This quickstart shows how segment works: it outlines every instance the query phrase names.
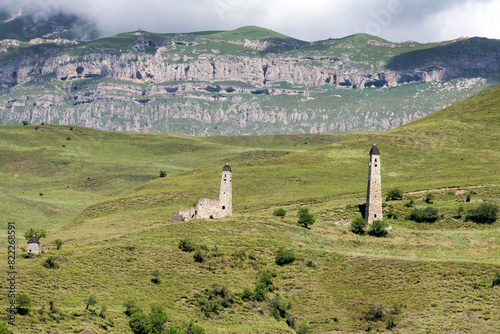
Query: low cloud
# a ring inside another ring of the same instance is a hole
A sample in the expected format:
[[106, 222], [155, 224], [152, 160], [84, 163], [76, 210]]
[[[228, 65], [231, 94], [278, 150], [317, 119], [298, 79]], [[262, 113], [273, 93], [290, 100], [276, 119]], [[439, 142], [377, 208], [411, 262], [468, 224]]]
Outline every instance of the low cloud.
[[0, 0], [0, 8], [11, 12], [21, 6], [42, 18], [57, 12], [61, 12], [83, 16], [95, 23], [103, 37], [140, 28], [155, 32], [188, 32], [206, 30], [228, 30], [247, 25], [256, 25], [274, 30], [296, 38], [309, 41], [342, 37], [359, 32], [363, 32], [376, 35], [392, 41], [416, 40], [420, 42], [426, 42], [457, 38], [464, 36], [480, 36], [500, 39], [500, 21], [496, 17], [500, 10], [500, 4], [494, 0], [444, 0], [438, 2], [434, 0], [355, 0], [348, 1], [328, 0], [256, 0], [252, 1], [236, 0], [145, 0], [138, 1], [118, 0]]

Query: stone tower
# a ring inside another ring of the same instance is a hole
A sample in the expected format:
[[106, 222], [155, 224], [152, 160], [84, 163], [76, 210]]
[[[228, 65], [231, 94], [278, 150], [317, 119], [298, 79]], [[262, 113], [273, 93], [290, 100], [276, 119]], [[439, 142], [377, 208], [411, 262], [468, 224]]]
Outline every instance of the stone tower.
[[223, 167], [222, 172], [221, 183], [219, 200], [222, 212], [221, 213], [221, 217], [228, 216], [232, 216], [232, 171], [230, 166], [227, 164]]
[[381, 184], [380, 161], [380, 152], [375, 143], [370, 152], [369, 172], [366, 204], [365, 215], [365, 219], [368, 224], [372, 224], [374, 220], [383, 220], [382, 213], [382, 199]]

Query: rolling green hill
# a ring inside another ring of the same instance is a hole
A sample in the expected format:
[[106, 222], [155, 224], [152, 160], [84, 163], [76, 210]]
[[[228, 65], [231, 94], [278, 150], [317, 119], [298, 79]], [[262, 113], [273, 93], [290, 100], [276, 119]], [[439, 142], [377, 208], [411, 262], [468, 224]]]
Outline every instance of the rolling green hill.
[[[166, 308], [169, 319], [168, 326], [182, 326], [192, 319], [208, 333], [291, 333], [304, 331], [306, 324], [312, 333], [390, 331], [403, 333], [428, 332], [496, 332], [500, 330], [500, 288], [491, 286], [494, 275], [500, 272], [499, 223], [480, 225], [457, 216], [458, 208], [471, 209], [483, 201], [498, 203], [500, 192], [498, 179], [500, 122], [500, 85], [470, 99], [388, 132], [347, 135], [340, 141], [333, 135], [258, 137], [193, 137], [112, 133], [75, 127], [78, 137], [67, 127], [48, 126], [44, 133], [31, 126], [2, 128], [2, 147], [24, 163], [1, 167], [6, 190], [24, 179], [25, 192], [34, 190], [38, 184], [54, 182], [60, 176], [68, 182], [97, 180], [85, 191], [86, 182], [78, 190], [91, 206], [77, 207], [77, 200], [65, 202], [75, 216], [69, 222], [50, 229], [45, 244], [50, 247], [41, 257], [17, 259], [18, 291], [32, 297], [32, 316], [19, 316], [15, 333], [49, 332], [56, 333], [100, 331], [130, 333], [123, 303], [133, 299], [147, 312], [151, 304], [159, 303]], [[403, 201], [384, 201], [384, 219], [393, 226], [387, 238], [353, 235], [347, 223], [357, 215], [366, 191], [368, 153], [374, 142], [380, 148], [383, 192], [395, 186], [406, 192]], [[186, 208], [201, 197], [217, 197], [221, 168], [226, 161], [233, 169], [233, 216], [217, 221], [194, 221], [169, 224], [172, 211]], [[439, 219], [434, 223], [417, 223], [404, 219], [411, 209], [405, 206], [412, 198], [416, 207], [425, 207], [424, 198], [428, 192], [435, 196], [433, 206], [439, 210]], [[273, 287], [264, 301], [245, 301], [243, 292], [245, 288], [252, 292], [265, 269], [274, 272]], [[213, 289], [211, 284], [220, 284], [233, 293], [216, 314], [206, 309], [220, 305], [207, 301], [205, 289]], [[307, 206], [317, 220], [309, 230], [297, 225], [297, 207]], [[272, 311], [278, 296], [291, 304], [287, 317], [294, 329], [278, 314], [274, 318]], [[296, 260], [281, 267], [274, 262], [280, 246], [295, 252]], [[178, 248], [180, 240], [188, 238], [199, 247], [199, 262]], [[65, 156], [72, 164], [48, 168], [49, 162], [63, 160], [62, 144], [76, 152]], [[40, 265], [51, 254], [57, 257], [60, 269], [48, 269]], [[85, 310], [84, 300], [93, 293], [98, 301], [94, 313]], [[144, 183], [133, 174], [152, 179], [159, 169], [166, 169], [169, 175]], [[369, 317], [370, 306], [387, 313], [379, 322]], [[283, 207], [288, 213], [283, 219], [271, 215], [276, 207]], [[53, 194], [38, 196], [38, 203], [51, 204]], [[65, 241], [62, 250], [56, 250], [52, 244], [57, 237]], [[43, 149], [35, 145], [36, 136], [46, 135]], [[151, 281], [155, 269], [160, 273], [160, 284]], [[51, 299], [59, 311], [52, 312], [47, 309]], [[105, 317], [98, 315], [104, 304], [108, 308]], [[93, 192], [106, 200], [89, 199]], [[74, 196], [61, 190], [61, 199]], [[120, 163], [129, 169], [121, 175]], [[40, 227], [52, 227], [47, 219]], [[118, 194], [135, 183], [140, 185]], [[398, 217], [387, 218], [390, 210]], [[13, 193], [21, 199], [22, 191]], [[79, 179], [89, 173], [90, 179]]]

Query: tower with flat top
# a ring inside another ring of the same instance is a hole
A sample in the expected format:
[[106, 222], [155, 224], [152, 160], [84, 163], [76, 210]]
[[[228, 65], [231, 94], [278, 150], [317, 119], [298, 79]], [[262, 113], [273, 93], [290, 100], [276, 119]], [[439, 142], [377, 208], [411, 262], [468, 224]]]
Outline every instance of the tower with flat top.
[[375, 143], [370, 152], [369, 171], [367, 193], [366, 205], [365, 214], [365, 219], [368, 224], [372, 224], [374, 220], [383, 220], [382, 213], [382, 199], [381, 184], [380, 161], [380, 152]]

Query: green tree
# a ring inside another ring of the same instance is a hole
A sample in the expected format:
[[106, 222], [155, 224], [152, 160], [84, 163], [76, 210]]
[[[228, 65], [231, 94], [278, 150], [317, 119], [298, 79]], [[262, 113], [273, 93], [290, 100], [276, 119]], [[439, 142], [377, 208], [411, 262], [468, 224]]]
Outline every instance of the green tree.
[[28, 240], [34, 235], [40, 240], [42, 238], [46, 237], [46, 231], [43, 229], [37, 229], [31, 228], [24, 233], [24, 237], [27, 241]]
[[19, 294], [16, 299], [16, 305], [17, 313], [21, 315], [27, 315], [30, 313], [31, 301], [29, 297], [27, 295], [23, 294]]
[[93, 306], [97, 304], [97, 302], [96, 298], [92, 295], [91, 295], [85, 300], [86, 306], [86, 310], [90, 307], [88, 306]]
[[363, 219], [361, 215], [357, 215], [351, 223], [351, 231], [356, 234], [363, 235], [365, 232], [364, 228], [365, 229], [367, 225], [366, 221]]
[[140, 311], [132, 314], [129, 320], [129, 325], [131, 329], [134, 334], [150, 334], [151, 332], [151, 324], [147, 315], [144, 314], [144, 312]]
[[108, 310], [106, 305], [104, 303], [101, 307], [101, 309], [99, 315], [101, 318], [105, 318], [106, 316], [107, 310]]
[[497, 272], [495, 275], [494, 279], [492, 281], [492, 287], [499, 286], [500, 286], [500, 272]]
[[152, 306], [151, 304], [151, 310], [149, 316], [149, 324], [150, 322], [151, 333], [156, 334], [160, 334], [164, 330], [164, 326], [168, 319], [167, 316], [166, 310], [161, 305], [157, 304], [153, 304]]
[[63, 244], [63, 241], [60, 239], [56, 239], [54, 242], [56, 246], [56, 249], [59, 250], [60, 250]]
[[23, 121], [22, 122], [23, 126], [29, 125], [31, 123], [29, 121], [25, 120]]
[[160, 170], [159, 177], [162, 178], [163, 178], [167, 176], [167, 172], [163, 170]]
[[391, 188], [393, 189], [390, 189], [386, 197], [386, 200], [402, 200], [403, 198], [403, 193], [400, 189], [396, 188]]
[[274, 216], [283, 217], [281, 218], [285, 217], [286, 213], [286, 211], [282, 208], [277, 208], [279, 209], [275, 209], [273, 213]]
[[313, 215], [309, 213], [309, 209], [307, 208], [299, 208], [298, 213], [298, 224], [303, 226], [308, 229], [308, 225], [310, 225], [314, 224], [315, 220]]
[[386, 229], [387, 226], [388, 228], [388, 224], [384, 222], [379, 220], [374, 220], [368, 231], [368, 234], [372, 236], [379, 237], [383, 237], [387, 236], [388, 232]]

